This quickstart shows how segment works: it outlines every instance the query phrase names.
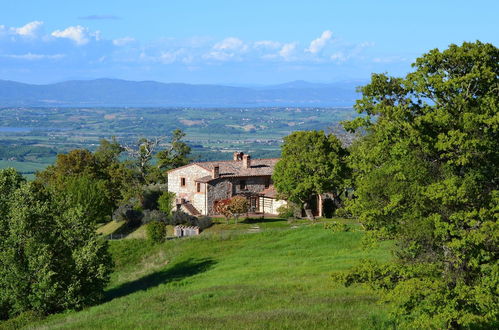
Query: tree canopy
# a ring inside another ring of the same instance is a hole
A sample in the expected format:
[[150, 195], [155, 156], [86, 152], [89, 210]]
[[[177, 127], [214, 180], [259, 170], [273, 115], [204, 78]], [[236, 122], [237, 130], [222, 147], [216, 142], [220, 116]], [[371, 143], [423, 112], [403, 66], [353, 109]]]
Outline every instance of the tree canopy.
[[[68, 309], [79, 309], [97, 302], [103, 297], [103, 291], [109, 279], [109, 275], [112, 268], [112, 261], [107, 248], [107, 241], [97, 235], [95, 228], [95, 216], [88, 210], [84, 200], [72, 195], [73, 200], [78, 202], [70, 203], [56, 191], [36, 182], [28, 183], [20, 182], [19, 175], [13, 175], [12, 170], [0, 170], [0, 182], [15, 182], [9, 185], [7, 198], [3, 198], [5, 215], [0, 218], [0, 280], [0, 319], [8, 318], [26, 311], [34, 311], [42, 313], [51, 313]], [[2, 188], [6, 188], [8, 184], [2, 184]]]
[[344, 125], [347, 129], [365, 134], [351, 149], [350, 163], [353, 169], [356, 199], [352, 201], [350, 208], [370, 232], [378, 237], [394, 238], [398, 244], [396, 254], [402, 264], [383, 266], [367, 263], [347, 276], [347, 283], [367, 281], [388, 291], [386, 298], [396, 305], [395, 314], [399, 322], [418, 328], [490, 327], [497, 324], [499, 306], [497, 293], [499, 268], [498, 260], [499, 232], [497, 221], [499, 208], [498, 172], [499, 156], [499, 49], [490, 44], [476, 42], [453, 45], [443, 51], [435, 49], [417, 59], [413, 65], [414, 71], [403, 78], [390, 77], [384, 74], [373, 74], [370, 83], [360, 89], [362, 97], [356, 104], [356, 109], [365, 115]]
[[347, 150], [342, 147], [341, 143], [335, 135], [331, 134], [326, 134], [322, 131], [297, 131], [284, 138], [284, 142], [281, 148], [282, 152], [282, 157], [276, 165], [272, 178], [277, 191], [281, 194], [288, 200], [301, 205], [308, 202], [312, 196], [328, 192], [336, 192], [341, 189], [348, 173], [346, 161]]

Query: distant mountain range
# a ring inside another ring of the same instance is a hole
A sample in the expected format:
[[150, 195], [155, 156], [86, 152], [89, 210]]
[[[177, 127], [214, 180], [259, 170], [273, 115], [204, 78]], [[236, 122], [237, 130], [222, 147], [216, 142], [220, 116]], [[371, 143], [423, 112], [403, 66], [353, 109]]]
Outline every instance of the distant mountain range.
[[76, 80], [43, 85], [26, 84], [12, 81], [0, 80], [0, 107], [19, 106], [76, 106], [137, 107], [142, 106], [175, 107], [180, 106], [191, 107], [272, 106], [352, 106], [357, 98], [356, 87], [363, 84], [359, 82], [352, 82], [324, 84], [296, 81], [283, 84], [260, 87], [237, 87], [218, 85], [211, 85], [172, 83], [163, 83], [152, 81], [130, 81], [115, 79], [97, 79], [95, 80]]

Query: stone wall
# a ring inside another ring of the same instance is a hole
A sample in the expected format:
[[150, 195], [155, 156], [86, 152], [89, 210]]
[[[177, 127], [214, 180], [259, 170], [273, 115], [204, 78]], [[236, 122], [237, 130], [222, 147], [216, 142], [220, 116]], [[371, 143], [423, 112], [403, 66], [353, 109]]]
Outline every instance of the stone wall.
[[[197, 191], [196, 181], [194, 180], [211, 174], [211, 172], [197, 165], [191, 165], [168, 172], [168, 191], [175, 193], [176, 198], [182, 198], [189, 202], [202, 214], [206, 214], [206, 188], [207, 184], [201, 182], [201, 189], [199, 193]], [[181, 178], [185, 178], [185, 186], [181, 186]]]
[[[270, 177], [262, 176], [260, 177], [251, 177], [231, 178], [232, 186], [232, 194], [235, 195], [243, 193], [257, 193], [261, 192], [266, 189], [265, 185], [270, 182]], [[246, 183], [246, 189], [241, 189], [240, 184], [243, 179]]]
[[232, 185], [231, 181], [227, 178], [222, 178], [210, 182], [207, 186], [207, 200], [208, 214], [215, 214], [214, 205], [215, 201], [221, 200], [229, 198], [233, 196], [232, 191]]
[[[239, 194], [259, 193], [266, 189], [266, 184], [271, 182], [269, 176], [263, 176], [259, 177], [252, 177], [230, 178], [223, 178], [210, 182], [207, 186], [208, 193], [207, 198], [207, 204], [208, 214], [214, 214], [214, 202], [220, 200], [227, 199]], [[241, 180], [245, 180], [246, 184], [246, 189], [241, 189]]]

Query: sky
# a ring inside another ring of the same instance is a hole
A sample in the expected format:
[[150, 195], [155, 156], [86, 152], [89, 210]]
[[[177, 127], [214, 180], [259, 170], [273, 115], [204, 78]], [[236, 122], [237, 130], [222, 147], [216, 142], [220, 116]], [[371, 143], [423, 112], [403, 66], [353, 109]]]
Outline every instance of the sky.
[[375, 0], [286, 0], [199, 0], [163, 1], [137, 0], [63, 0], [0, 0], [0, 79], [42, 84], [78, 79], [113, 78], [139, 81], [148, 80], [201, 84], [252, 85], [277, 84], [297, 80], [316, 82], [368, 81], [372, 72], [385, 72], [398, 77], [411, 71], [411, 63], [419, 56], [433, 48], [445, 49], [449, 44], [480, 40], [499, 46], [499, 0], [452, 0]]

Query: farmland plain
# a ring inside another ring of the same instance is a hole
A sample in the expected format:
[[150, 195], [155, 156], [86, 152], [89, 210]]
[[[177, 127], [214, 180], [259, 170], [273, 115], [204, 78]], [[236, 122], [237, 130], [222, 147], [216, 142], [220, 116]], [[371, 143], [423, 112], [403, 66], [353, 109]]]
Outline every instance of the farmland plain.
[[176, 128], [182, 129], [186, 134], [185, 140], [192, 146], [194, 158], [201, 160], [228, 159], [232, 151], [239, 150], [251, 153], [256, 157], [279, 157], [279, 148], [283, 137], [294, 131], [319, 129], [335, 132], [347, 142], [350, 138], [339, 126], [340, 121], [354, 118], [358, 114], [351, 108], [184, 108], [80, 108], [0, 108], [0, 168], [14, 167], [24, 174], [29, 176], [53, 162], [57, 153], [62, 153], [77, 148], [95, 149], [102, 138], [109, 139], [114, 136], [120, 143], [130, 145], [142, 137], [166, 137]]

